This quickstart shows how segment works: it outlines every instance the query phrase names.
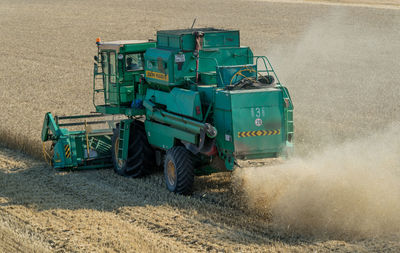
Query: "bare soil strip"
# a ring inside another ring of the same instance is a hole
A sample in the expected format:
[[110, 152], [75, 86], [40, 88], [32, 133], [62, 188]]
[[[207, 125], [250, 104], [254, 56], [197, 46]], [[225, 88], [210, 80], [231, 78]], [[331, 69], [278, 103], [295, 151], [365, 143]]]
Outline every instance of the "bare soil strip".
[[292, 3], [313, 4], [317, 4], [338, 6], [342, 5], [346, 6], [363, 7], [375, 8], [386, 9], [400, 9], [400, 2], [396, 0], [384, 0], [380, 1], [372, 0], [256, 0], [259, 1], [269, 2]]

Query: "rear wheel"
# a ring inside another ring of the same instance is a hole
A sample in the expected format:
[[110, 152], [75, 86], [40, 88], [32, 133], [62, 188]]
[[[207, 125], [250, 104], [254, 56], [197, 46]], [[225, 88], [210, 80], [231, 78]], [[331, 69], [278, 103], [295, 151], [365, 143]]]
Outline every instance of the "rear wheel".
[[154, 155], [154, 151], [148, 142], [143, 123], [139, 121], [134, 121], [131, 126], [130, 136], [129, 141], [128, 156], [126, 161], [118, 158], [119, 140], [120, 130], [118, 125], [114, 130], [112, 141], [112, 158], [114, 166], [114, 171], [118, 174], [124, 176], [135, 177], [139, 177], [143, 176], [147, 174], [153, 169], [155, 165], [154, 163], [155, 159]]
[[194, 181], [194, 155], [188, 150], [182, 146], [176, 146], [168, 150], [165, 157], [164, 166], [164, 174], [167, 187], [169, 191], [177, 193], [186, 195], [191, 193]]

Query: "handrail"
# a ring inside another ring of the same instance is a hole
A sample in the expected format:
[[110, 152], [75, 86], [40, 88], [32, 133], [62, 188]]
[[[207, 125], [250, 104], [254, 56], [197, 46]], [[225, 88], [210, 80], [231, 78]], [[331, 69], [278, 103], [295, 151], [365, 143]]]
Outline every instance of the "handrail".
[[[262, 59], [262, 61], [264, 64], [264, 66], [268, 75], [269, 75], [269, 72], [272, 72], [277, 81], [279, 85], [281, 85], [280, 81], [278, 77], [269, 60], [266, 56], [254, 56], [254, 57], [256, 60], [256, 64], [258, 67], [258, 63], [259, 59]], [[259, 68], [257, 68], [257, 75], [259, 71]]]
[[[272, 74], [273, 72], [273, 74], [277, 81], [277, 85], [284, 93], [289, 100], [290, 104], [290, 105], [293, 109], [293, 105], [292, 100], [289, 93], [288, 93], [286, 89], [284, 89], [272, 65], [269, 60], [266, 56], [256, 56], [252, 57], [255, 58], [256, 64], [258, 67], [258, 63], [259, 59], [262, 59], [263, 64], [264, 62], [265, 71], [259, 71], [262, 72], [267, 72], [268, 76], [270, 71]], [[257, 78], [258, 76], [259, 69], [257, 66]]]
[[93, 79], [93, 104], [95, 107], [95, 109], [97, 105], [96, 104], [96, 94], [100, 92], [105, 92], [104, 89], [105, 88], [101, 89], [96, 89], [96, 78], [97, 80], [96, 76], [104, 76], [104, 73], [100, 72], [102, 73], [97, 72], [97, 74], [94, 70], [93, 76], [94, 74]]

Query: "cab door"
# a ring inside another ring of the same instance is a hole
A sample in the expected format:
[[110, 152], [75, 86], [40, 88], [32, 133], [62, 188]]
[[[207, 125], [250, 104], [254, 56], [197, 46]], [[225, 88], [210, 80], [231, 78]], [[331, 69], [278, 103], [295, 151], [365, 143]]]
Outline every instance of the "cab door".
[[117, 81], [116, 68], [116, 55], [115, 51], [106, 51], [102, 52], [102, 66], [104, 75], [103, 76], [103, 83], [105, 100], [105, 104], [119, 104], [119, 94]]

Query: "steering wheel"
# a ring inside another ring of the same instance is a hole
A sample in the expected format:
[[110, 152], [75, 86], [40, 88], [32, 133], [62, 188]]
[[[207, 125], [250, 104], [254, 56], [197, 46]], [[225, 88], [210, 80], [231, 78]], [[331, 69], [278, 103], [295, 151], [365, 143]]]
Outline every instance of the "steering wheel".
[[246, 72], [246, 71], [250, 73], [255, 72], [257, 72], [251, 67], [246, 67], [236, 72], [232, 77], [230, 81], [230, 84], [229, 85], [231, 86], [233, 81], [235, 77], [240, 76], [241, 76], [245, 79], [251, 79], [251, 77], [245, 76], [246, 75], [242, 74], [242, 72]]

